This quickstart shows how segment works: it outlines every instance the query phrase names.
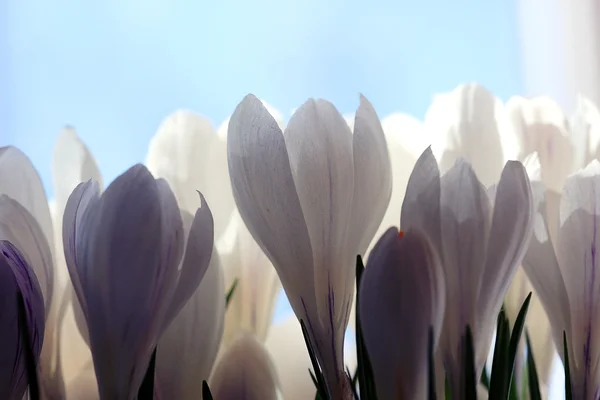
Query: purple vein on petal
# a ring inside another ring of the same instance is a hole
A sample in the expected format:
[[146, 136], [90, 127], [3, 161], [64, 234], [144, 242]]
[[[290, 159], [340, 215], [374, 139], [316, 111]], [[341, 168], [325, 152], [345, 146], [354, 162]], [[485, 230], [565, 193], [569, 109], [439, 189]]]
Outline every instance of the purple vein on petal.
[[[308, 324], [307, 328], [310, 332], [309, 338], [309, 342], [311, 338], [310, 336], [312, 336], [314, 343], [313, 343], [316, 348], [316, 353], [320, 356], [322, 356], [322, 354], [319, 347], [319, 342], [316, 338], [312, 324], [307, 312], [307, 309], [303, 298], [302, 296], [300, 297], [304, 311], [305, 319]], [[316, 375], [317, 371], [315, 371]]]
[[586, 341], [584, 345], [585, 370], [584, 377], [584, 398], [587, 397], [589, 374], [590, 374], [591, 354], [592, 319], [592, 310], [594, 307], [594, 289], [596, 273], [596, 248], [597, 226], [597, 222], [596, 217], [597, 213], [596, 206], [596, 197], [594, 192], [593, 232], [590, 255], [591, 253], [591, 276], [588, 297], [588, 302], [590, 309], [588, 313], [588, 323], [586, 333]]
[[329, 272], [328, 273], [328, 302], [329, 316], [331, 332], [331, 342], [334, 365], [337, 368], [338, 363], [336, 351], [335, 340], [336, 339], [335, 334], [333, 315], [334, 305], [335, 307], [335, 299], [334, 292], [332, 289], [330, 281]]

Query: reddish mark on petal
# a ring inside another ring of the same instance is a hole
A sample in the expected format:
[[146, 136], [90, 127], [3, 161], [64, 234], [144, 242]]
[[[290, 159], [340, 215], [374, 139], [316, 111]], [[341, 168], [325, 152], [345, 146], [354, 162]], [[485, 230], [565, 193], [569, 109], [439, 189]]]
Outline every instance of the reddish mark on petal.
[[402, 239], [404, 235], [404, 231], [403, 230], [399, 230], [398, 233], [398, 238], [401, 239]]

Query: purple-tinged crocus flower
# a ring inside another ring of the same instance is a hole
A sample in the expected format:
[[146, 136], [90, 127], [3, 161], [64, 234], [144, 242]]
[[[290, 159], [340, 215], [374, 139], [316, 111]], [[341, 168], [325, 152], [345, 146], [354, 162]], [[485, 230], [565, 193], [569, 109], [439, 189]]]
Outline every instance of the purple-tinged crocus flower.
[[573, 399], [598, 399], [600, 395], [600, 327], [597, 320], [600, 309], [600, 263], [598, 251], [600, 246], [600, 164], [596, 159], [584, 169], [567, 178], [561, 195], [551, 190], [546, 190], [537, 205], [536, 224], [534, 234], [524, 260], [523, 266], [545, 309], [549, 318], [555, 344], [564, 362], [563, 331], [567, 340]]
[[[449, 382], [453, 398], [464, 398], [462, 354], [462, 345], [467, 325], [472, 331], [475, 349], [477, 376], [482, 372], [493, 336], [496, 318], [513, 275], [523, 259], [533, 228], [533, 201], [530, 183], [524, 167], [519, 161], [509, 161], [504, 168], [495, 191], [495, 198], [490, 198], [485, 188], [476, 176], [470, 164], [460, 158], [441, 179], [436, 159], [428, 148], [418, 160], [409, 181], [401, 213], [401, 228], [407, 230], [414, 226], [425, 233], [440, 256], [446, 279], [446, 309], [439, 347], [440, 353]], [[437, 371], [437, 377], [443, 376], [443, 371]]]
[[[0, 392], [3, 398], [10, 400], [22, 400], [30, 379], [37, 377], [28, 377], [26, 365], [26, 354], [32, 354], [36, 365], [39, 360], [43, 342], [45, 313], [44, 308], [44, 302], [40, 287], [34, 272], [21, 252], [8, 241], [2, 240], [0, 244], [0, 284], [2, 288], [0, 292], [0, 303], [2, 307], [0, 314], [0, 344], [1, 348], [0, 367]], [[28, 331], [22, 332], [25, 327], [19, 317], [19, 310], [18, 297], [20, 291], [23, 300], [25, 319]], [[28, 335], [31, 353], [24, 347], [26, 343], [24, 335]]]
[[379, 399], [426, 399], [428, 394], [428, 355], [429, 333], [431, 328], [434, 349], [437, 344], [444, 317], [445, 293], [444, 276], [438, 255], [424, 234], [415, 229], [411, 229], [405, 232], [390, 227], [379, 240], [372, 251], [361, 282], [360, 305], [361, 324], [365, 343], [373, 369], [377, 392]]
[[65, 210], [63, 224], [63, 239], [66, 260], [73, 285], [89, 328], [89, 337], [98, 384], [100, 399], [135, 399], [144, 376], [152, 353], [160, 337], [197, 288], [209, 264], [213, 246], [213, 220], [209, 209], [201, 196], [201, 206], [196, 213], [189, 238], [203, 237], [188, 250], [181, 264], [184, 247], [184, 232], [179, 208], [176, 200], [167, 183], [160, 179], [156, 180], [143, 165], [135, 165], [113, 181], [100, 197], [98, 185], [91, 181], [78, 185], [70, 197]]
[[237, 107], [231, 118], [228, 131], [228, 162], [234, 196], [241, 215], [249, 230], [276, 269], [295, 313], [305, 324], [332, 398], [341, 399], [345, 378], [343, 356], [344, 334], [352, 302], [356, 255], [364, 253], [380, 223], [389, 201], [392, 183], [390, 163], [386, 142], [377, 114], [369, 102], [362, 96], [356, 115], [353, 134], [343, 118], [331, 103], [323, 100], [308, 100], [292, 116], [284, 132], [258, 99], [248, 94]]

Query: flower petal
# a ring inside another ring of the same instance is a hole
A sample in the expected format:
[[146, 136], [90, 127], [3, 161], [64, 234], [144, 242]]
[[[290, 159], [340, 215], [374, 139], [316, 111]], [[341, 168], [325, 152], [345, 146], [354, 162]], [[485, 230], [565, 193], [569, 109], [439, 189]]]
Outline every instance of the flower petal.
[[24, 206], [31, 215], [35, 218], [44, 234], [50, 248], [54, 250], [53, 230], [51, 218], [46, 195], [40, 178], [35, 168], [27, 156], [17, 148], [9, 146], [0, 148], [0, 194], [4, 194], [12, 198]]
[[[560, 210], [560, 228], [556, 254], [569, 299], [572, 329], [572, 342], [575, 367], [574, 386], [584, 385], [590, 394], [595, 392], [595, 382], [588, 382], [587, 377], [597, 377], [598, 360], [600, 356], [600, 332], [594, 328], [598, 322], [595, 318], [600, 312], [600, 262], [596, 249], [600, 248], [600, 233], [598, 229], [600, 222], [600, 162], [595, 160], [581, 172], [568, 178], [565, 184]], [[585, 379], [587, 383], [578, 382], [578, 378]]]
[[430, 240], [435, 248], [441, 252], [441, 227], [440, 210], [441, 190], [440, 175], [437, 163], [429, 146], [419, 158], [416, 163], [410, 176], [402, 206], [400, 225], [404, 230], [410, 227], [416, 227], [428, 234]]
[[540, 160], [542, 181], [549, 188], [557, 191], [561, 190], [565, 179], [572, 171], [574, 163], [574, 147], [566, 125], [566, 119], [560, 107], [551, 99], [544, 97], [528, 100], [516, 96], [507, 103], [507, 111], [512, 118], [513, 125], [519, 138], [521, 150], [519, 156], [519, 160], [524, 160], [525, 156], [533, 152], [537, 152]]
[[478, 320], [484, 330], [483, 336], [476, 341], [482, 347], [478, 349], [479, 365], [483, 365], [487, 356], [497, 314], [501, 307], [504, 296], [517, 269], [520, 265], [525, 254], [533, 229], [533, 202], [530, 184], [526, 171], [522, 164], [517, 161], [509, 161], [503, 171], [496, 192], [490, 233], [485, 264], [478, 295]]
[[187, 242], [177, 286], [167, 315], [170, 316], [165, 322], [165, 329], [170, 322], [181, 310], [199, 286], [209, 266], [213, 252], [214, 237], [213, 236], [213, 226], [214, 226], [212, 214], [202, 194], [198, 192], [200, 199], [200, 208], [197, 209], [187, 236]]
[[69, 197], [75, 187], [80, 183], [91, 179], [98, 182], [101, 191], [103, 187], [103, 179], [96, 162], [94, 158], [86, 146], [78, 136], [74, 128], [67, 126], [62, 131], [55, 145], [53, 157], [52, 174], [53, 172], [54, 190], [57, 206], [62, 213]]
[[4, 195], [0, 195], [0, 240], [8, 240], [18, 249], [34, 272], [39, 283], [44, 302], [46, 316], [48, 315], [52, 299], [53, 289], [53, 264], [52, 253], [43, 231], [35, 218], [20, 203]]
[[196, 399], [201, 392], [203, 380], [208, 380], [214, 362], [216, 358], [223, 330], [225, 306], [225, 296], [223, 286], [223, 275], [218, 255], [215, 250], [208, 267], [199, 286], [159, 340], [157, 351], [156, 371], [157, 389], [162, 399]]
[[[114, 180], [94, 207], [93, 213], [85, 209], [77, 238], [77, 251], [74, 271], [80, 282], [82, 293], [77, 293], [88, 323], [92, 353], [101, 397], [116, 398], [130, 398], [136, 393], [141, 383], [154, 346], [158, 339], [177, 280], [179, 263], [183, 252], [183, 231], [181, 219], [175, 198], [164, 181], [156, 181], [144, 166], [136, 165]], [[65, 214], [65, 221], [72, 220], [68, 218], [69, 204], [77, 204], [77, 189], [69, 200]], [[65, 247], [70, 242], [65, 234]]]
[[204, 118], [186, 110], [177, 110], [164, 119], [150, 143], [146, 160], [146, 164], [154, 176], [163, 178], [168, 182], [176, 197], [179, 205], [182, 209], [193, 215], [197, 208], [197, 190], [202, 191], [213, 210], [215, 229], [215, 237], [219, 237], [224, 231], [228, 223], [234, 208], [234, 204], [227, 167], [226, 150], [225, 142], [219, 138], [211, 123]]
[[[352, 133], [342, 117], [332, 104], [326, 101], [309, 99], [292, 115], [285, 132], [285, 139], [295, 186], [305, 219], [312, 249], [314, 282], [316, 301], [320, 320], [324, 325], [334, 316], [333, 326], [344, 331], [353, 294], [354, 260], [360, 249], [348, 247], [354, 187], [354, 172], [352, 141]], [[335, 301], [331, 300], [331, 292], [335, 292]]]
[[210, 384], [213, 397], [224, 400], [235, 400], [239, 399], [254, 400], [277, 400], [277, 378], [268, 353], [259, 341], [252, 334], [247, 334], [237, 339], [222, 357], [216, 367]]
[[7, 399], [22, 399], [28, 384], [28, 379], [26, 369], [25, 351], [20, 329], [19, 318], [18, 293], [21, 293], [24, 305], [24, 309], [31, 349], [35, 363], [39, 360], [42, 347], [44, 328], [44, 303], [40, 288], [34, 273], [24, 256], [9, 241], [1, 240], [0, 245], [0, 281], [2, 285], [0, 292], [0, 303], [3, 307], [0, 317], [0, 343], [2, 343], [2, 358], [0, 364], [0, 374], [3, 378], [0, 382], [0, 391]]
[[246, 331], [254, 334], [258, 340], [262, 341], [266, 339], [273, 317], [275, 309], [275, 302], [281, 288], [277, 274], [271, 263], [252, 237], [237, 212], [231, 220], [236, 223], [236, 237], [235, 246], [231, 252], [220, 257], [227, 277], [225, 289], [229, 290], [235, 279], [239, 279], [234, 294], [228, 305], [225, 320], [225, 330], [223, 340], [224, 347], [230, 345], [240, 331]]
[[360, 104], [355, 117], [353, 140], [354, 172], [354, 190], [352, 208], [352, 223], [350, 231], [350, 249], [357, 249], [359, 254], [364, 255], [367, 248], [379, 226], [388, 206], [392, 191], [392, 174], [390, 157], [386, 143], [386, 139], [377, 114], [370, 102], [361, 94]]
[[303, 315], [306, 309], [315, 313], [313, 276], [306, 273], [306, 269], [313, 264], [311, 243], [293, 178], [284, 138], [278, 125], [259, 100], [252, 95], [248, 95], [237, 107], [231, 118], [228, 133], [228, 148], [229, 168], [234, 196], [241, 216], [252, 235], [273, 264], [277, 271], [296, 315]]
[[437, 255], [424, 235], [417, 230], [408, 230], [400, 237], [397, 228], [390, 228], [382, 237], [374, 248], [362, 278], [359, 308], [360, 307], [363, 335], [373, 369], [378, 397], [387, 399], [398, 398], [417, 399], [426, 397], [428, 377], [428, 364], [427, 359], [429, 331], [433, 327], [436, 342], [442, 322], [445, 298], [442, 269]]
[[[481, 326], [477, 323], [478, 295], [478, 290], [484, 271], [483, 266], [486, 259], [486, 247], [490, 231], [491, 213], [490, 205], [486, 190], [479, 181], [470, 165], [460, 158], [454, 166], [441, 180], [441, 203], [442, 261], [445, 272], [447, 293], [446, 317], [441, 347], [445, 354], [444, 365], [459, 361], [461, 356], [457, 352], [467, 325], [471, 326], [476, 347], [480, 337], [478, 333]], [[478, 364], [483, 356], [476, 353]], [[450, 382], [454, 385], [456, 376], [450, 378]], [[482, 359], [485, 361], [486, 352]], [[449, 374], [457, 371], [453, 369]]]
[[503, 112], [502, 104], [493, 94], [483, 87], [475, 84], [459, 85], [453, 92], [437, 96], [429, 109], [425, 118], [425, 124], [430, 131], [442, 136], [438, 140], [434, 140], [436, 146], [443, 148], [440, 158], [440, 170], [444, 173], [450, 169], [458, 158], [464, 158], [471, 163], [481, 182], [487, 187], [497, 181], [502, 170], [505, 160], [500, 132], [499, 121]]

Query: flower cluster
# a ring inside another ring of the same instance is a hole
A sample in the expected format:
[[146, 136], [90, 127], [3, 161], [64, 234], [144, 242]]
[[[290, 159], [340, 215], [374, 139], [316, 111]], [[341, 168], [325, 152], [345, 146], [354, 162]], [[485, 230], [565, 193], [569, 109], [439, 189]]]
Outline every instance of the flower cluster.
[[[569, 118], [550, 98], [513, 98], [504, 104], [483, 87], [471, 83], [436, 97], [423, 122], [398, 113], [381, 120], [370, 102], [362, 96], [354, 117], [343, 117], [329, 101], [309, 99], [284, 123], [277, 112], [251, 94], [244, 98], [220, 129], [190, 111], [176, 111], [163, 121], [149, 146], [146, 162], [129, 168], [105, 187], [96, 160], [71, 127], [65, 127], [56, 144], [53, 165], [55, 199], [49, 204], [40, 178], [28, 157], [15, 147], [0, 148], [0, 247], [1, 321], [0, 393], [4, 399], [207, 400], [404, 399], [546, 399], [555, 349], [565, 365], [567, 399], [600, 399], [600, 291], [600, 232], [600, 112], [584, 98]], [[276, 297], [282, 287], [297, 319], [272, 324]], [[485, 365], [491, 353], [491, 369]]]

